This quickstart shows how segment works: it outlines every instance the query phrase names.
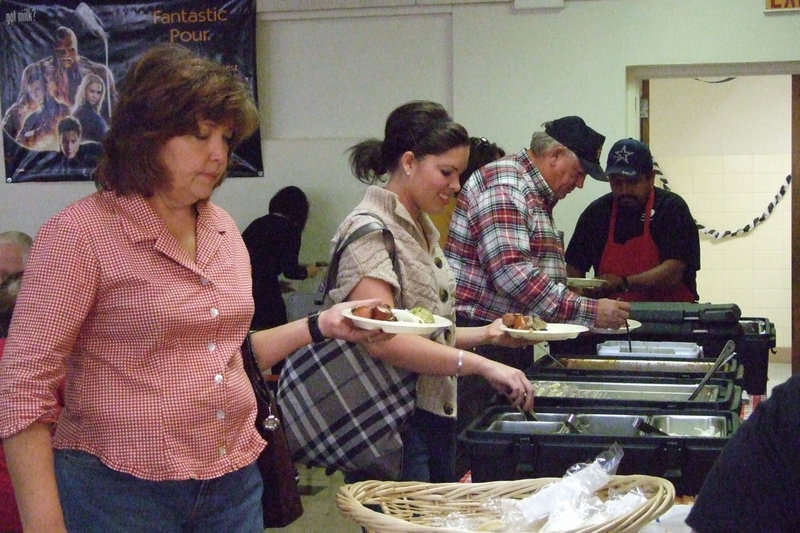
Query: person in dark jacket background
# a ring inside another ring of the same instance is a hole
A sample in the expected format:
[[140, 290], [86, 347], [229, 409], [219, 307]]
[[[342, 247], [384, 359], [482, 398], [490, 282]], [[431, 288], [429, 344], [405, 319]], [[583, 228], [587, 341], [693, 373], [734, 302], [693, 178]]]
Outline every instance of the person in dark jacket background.
[[299, 254], [301, 243], [301, 235], [307, 221], [309, 210], [309, 202], [302, 190], [295, 186], [288, 186], [278, 191], [270, 200], [268, 214], [258, 218], [249, 224], [242, 235], [249, 253], [252, 271], [255, 312], [251, 325], [251, 329], [265, 329], [286, 323], [288, 320], [286, 307], [282, 295], [281, 275], [288, 279], [301, 280], [316, 276], [322, 269], [316, 265], [306, 265], [299, 263]]

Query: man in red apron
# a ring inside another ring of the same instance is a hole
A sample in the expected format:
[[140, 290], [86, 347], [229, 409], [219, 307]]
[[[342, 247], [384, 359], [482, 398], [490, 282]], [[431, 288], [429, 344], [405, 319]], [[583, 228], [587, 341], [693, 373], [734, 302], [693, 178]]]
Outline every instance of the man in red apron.
[[651, 153], [646, 144], [630, 138], [618, 141], [609, 152], [606, 171], [612, 191], [591, 203], [581, 215], [566, 252], [567, 269], [569, 277], [584, 277], [590, 268], [594, 269], [595, 277], [607, 280], [600, 288], [584, 291], [587, 296], [617, 298], [628, 301], [665, 301], [692, 302], [697, 300], [696, 273], [700, 266], [699, 239], [696, 225], [687, 205], [678, 194], [654, 187], [655, 172]]

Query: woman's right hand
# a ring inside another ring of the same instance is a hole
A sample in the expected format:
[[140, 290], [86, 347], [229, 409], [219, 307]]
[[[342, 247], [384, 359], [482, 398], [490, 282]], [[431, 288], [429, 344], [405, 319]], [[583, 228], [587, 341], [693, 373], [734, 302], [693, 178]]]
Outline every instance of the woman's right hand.
[[499, 392], [507, 396], [512, 405], [527, 411], [533, 409], [534, 397], [534, 390], [531, 382], [524, 372], [520, 370], [501, 363], [484, 358], [487, 363], [486, 369], [482, 374], [485, 379]]

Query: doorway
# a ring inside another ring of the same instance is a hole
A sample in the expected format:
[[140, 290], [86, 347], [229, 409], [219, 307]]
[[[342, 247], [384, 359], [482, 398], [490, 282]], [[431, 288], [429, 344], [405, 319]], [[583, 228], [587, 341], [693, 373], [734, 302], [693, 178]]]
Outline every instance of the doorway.
[[[722, 230], [735, 230], [748, 225], [774, 200], [788, 174], [798, 176], [800, 93], [800, 62], [789, 63], [629, 67], [627, 72], [629, 109], [627, 130], [650, 144], [670, 188], [685, 198], [699, 223], [717, 222]], [[770, 217], [752, 232], [731, 238], [716, 239], [708, 235], [701, 237], [703, 269], [697, 275], [701, 301], [740, 304], [744, 316], [765, 316], [776, 322], [778, 344], [792, 363], [792, 373], [800, 372], [800, 301], [792, 295], [800, 293], [800, 249], [792, 236], [800, 237], [800, 210], [797, 181], [792, 179], [791, 194], [769, 213]], [[779, 93], [781, 102], [779, 118], [759, 113], [764, 109], [770, 92]], [[731, 137], [731, 131], [743, 130], [757, 135], [761, 136], [744, 141], [745, 149], [736, 149], [737, 138]], [[752, 91], [752, 103], [742, 104], [735, 101], [748, 85]], [[775, 132], [783, 146], [757, 146]], [[713, 129], [715, 112], [723, 129], [709, 139], [708, 129]], [[758, 312], [773, 305], [768, 313]], [[735, 123], [740, 116], [744, 125]]]

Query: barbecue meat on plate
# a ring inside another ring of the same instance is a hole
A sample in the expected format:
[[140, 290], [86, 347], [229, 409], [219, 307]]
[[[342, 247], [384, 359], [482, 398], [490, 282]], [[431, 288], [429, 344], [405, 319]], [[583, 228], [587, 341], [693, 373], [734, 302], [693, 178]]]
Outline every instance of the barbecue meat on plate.
[[388, 321], [397, 321], [391, 309], [388, 305], [379, 305], [377, 306], [359, 306], [352, 309], [353, 315], [370, 319]]
[[502, 318], [503, 324], [508, 328], [520, 330], [532, 330], [537, 331], [546, 329], [547, 325], [542, 319], [535, 315], [526, 315], [519, 313], [505, 313]]

